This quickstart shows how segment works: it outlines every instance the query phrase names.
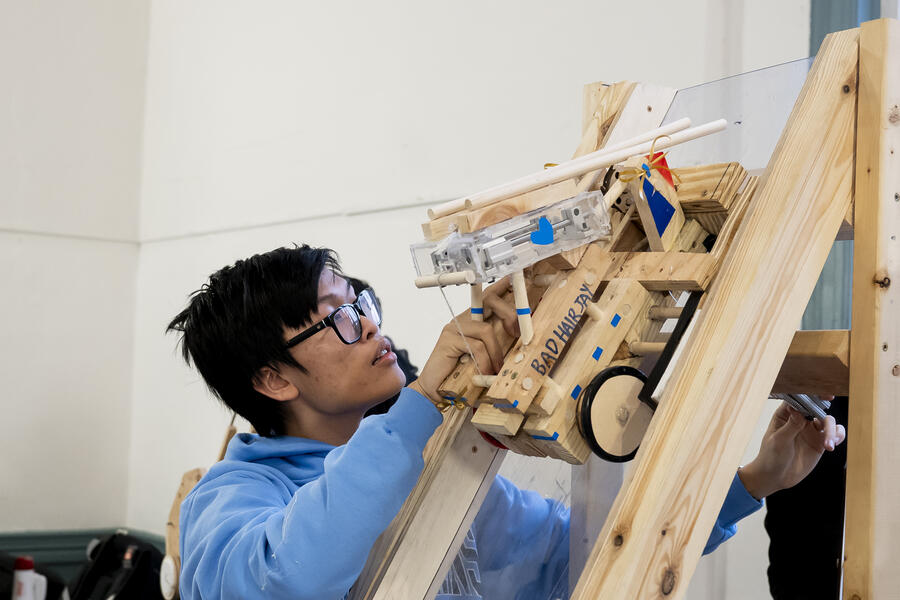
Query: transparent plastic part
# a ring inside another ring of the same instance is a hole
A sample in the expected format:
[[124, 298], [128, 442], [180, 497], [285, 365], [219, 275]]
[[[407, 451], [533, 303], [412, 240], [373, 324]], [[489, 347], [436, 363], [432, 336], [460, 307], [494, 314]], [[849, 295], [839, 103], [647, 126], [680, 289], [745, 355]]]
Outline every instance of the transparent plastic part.
[[[812, 62], [811, 57], [683, 89], [678, 91], [663, 122], [668, 123], [683, 117], [690, 117], [695, 124], [725, 117], [729, 125], [725, 131], [676, 146], [668, 151], [667, 162], [674, 168], [737, 161], [754, 174], [762, 174], [769, 161], [803, 85]], [[570, 554], [569, 589], [574, 590], [613, 503], [618, 489], [627, 478], [624, 471], [634, 466], [634, 461], [623, 466], [606, 462], [593, 455], [585, 465], [572, 466], [570, 531], [578, 531], [584, 534], [570, 536]], [[685, 597], [694, 597], [690, 587]], [[699, 571], [705, 568], [702, 562]]]
[[489, 282], [534, 264], [540, 260], [600, 239], [608, 239], [610, 232], [609, 214], [602, 203], [602, 192], [588, 192], [523, 214], [471, 233], [453, 233], [439, 241], [411, 245], [411, 252], [418, 276], [469, 271], [474, 273], [476, 282]]

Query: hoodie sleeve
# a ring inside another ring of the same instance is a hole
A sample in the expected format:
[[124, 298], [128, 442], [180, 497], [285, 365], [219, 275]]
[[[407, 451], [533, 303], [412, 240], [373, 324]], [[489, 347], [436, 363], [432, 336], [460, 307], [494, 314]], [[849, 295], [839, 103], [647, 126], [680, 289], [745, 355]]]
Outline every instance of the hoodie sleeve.
[[736, 523], [763, 507], [763, 502], [751, 496], [736, 473], [724, 502], [703, 552], [704, 555], [711, 553], [722, 543], [734, 535], [737, 530]]
[[406, 387], [390, 412], [365, 419], [348, 443], [329, 452], [325, 459], [323, 475], [290, 494], [284, 482], [263, 469], [230, 471], [198, 486], [184, 501], [181, 508], [181, 595], [184, 600], [206, 598], [284, 598], [329, 600], [343, 598], [361, 572], [371, 547], [397, 513], [414, 486], [424, 466], [422, 454], [425, 444], [442, 419], [430, 401]]
[[[568, 585], [570, 510], [559, 502], [544, 498], [535, 492], [521, 490], [503, 477], [498, 475], [476, 518], [474, 528], [482, 579], [482, 590], [485, 598], [514, 597], [519, 599], [568, 597], [565, 591]], [[736, 474], [704, 550], [706, 555], [736, 533], [736, 523], [760, 508], [763, 504], [749, 494]]]

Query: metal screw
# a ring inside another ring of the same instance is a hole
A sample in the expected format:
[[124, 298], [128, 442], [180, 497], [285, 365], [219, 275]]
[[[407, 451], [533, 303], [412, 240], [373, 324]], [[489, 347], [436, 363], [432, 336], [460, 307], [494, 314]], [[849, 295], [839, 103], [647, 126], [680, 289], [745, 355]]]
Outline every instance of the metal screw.
[[893, 366], [892, 371], [892, 375], [895, 376], [900, 376], [900, 364], [897, 364]]
[[850, 91], [850, 86], [845, 84], [843, 87], [843, 92], [845, 93], [849, 93]]
[[624, 542], [623, 536], [621, 535], [616, 535], [613, 541], [614, 545], [617, 546], [621, 546]]

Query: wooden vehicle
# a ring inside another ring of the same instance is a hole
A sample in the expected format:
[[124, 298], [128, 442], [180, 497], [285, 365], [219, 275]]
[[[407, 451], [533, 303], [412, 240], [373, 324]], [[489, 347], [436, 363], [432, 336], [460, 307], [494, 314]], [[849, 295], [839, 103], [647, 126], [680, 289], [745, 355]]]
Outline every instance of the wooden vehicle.
[[[594, 453], [616, 461], [634, 458], [634, 465], [596, 539], [572, 598], [682, 598], [764, 402], [771, 392], [850, 395], [845, 597], [862, 600], [890, 597], [900, 585], [900, 572], [891, 567], [900, 521], [894, 506], [900, 494], [900, 445], [891, 431], [900, 424], [900, 290], [891, 283], [900, 268], [900, 172], [894, 156], [900, 145], [900, 23], [884, 19], [827, 37], [764, 173], [752, 177], [737, 162], [667, 168], [648, 148], [623, 156], [616, 150], [597, 153], [660, 126], [675, 91], [632, 82], [586, 86], [584, 132], [574, 163], [582, 156], [605, 156], [584, 173], [566, 162], [555, 175], [527, 177], [436, 208], [423, 228], [429, 239], [474, 232], [596, 189], [610, 209], [610, 233], [603, 238], [543, 259], [515, 272], [513, 295], [521, 316], [521, 339], [511, 339], [494, 323], [507, 352], [499, 375], [478, 374], [473, 361], [464, 358], [440, 389], [451, 409], [426, 450], [426, 471], [392, 525], [380, 538], [350, 598], [430, 598], [436, 593], [490, 485], [505, 451], [480, 438], [479, 429], [511, 451], [583, 463]], [[795, 331], [832, 244], [841, 227], [855, 230], [852, 331]], [[494, 322], [481, 305], [476, 274], [424, 274], [423, 285], [473, 284], [473, 316]], [[662, 322], [680, 317], [676, 332], [663, 333]], [[682, 292], [691, 292], [688, 305], [675, 304]]]

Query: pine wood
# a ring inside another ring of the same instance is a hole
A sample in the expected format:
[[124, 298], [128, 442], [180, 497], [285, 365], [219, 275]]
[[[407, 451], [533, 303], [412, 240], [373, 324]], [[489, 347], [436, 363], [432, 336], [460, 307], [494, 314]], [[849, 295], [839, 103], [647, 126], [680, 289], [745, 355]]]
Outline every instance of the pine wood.
[[623, 487], [572, 597], [576, 599], [615, 598], [683, 597], [709, 533], [797, 325], [851, 199], [858, 33], [853, 30], [826, 37], [770, 162], [766, 180], [738, 232], [681, 355], [638, 456], [633, 475]]
[[856, 161], [856, 184], [853, 220], [855, 229], [851, 338], [850, 343], [850, 393], [845, 536], [844, 599], [868, 600], [896, 597], [900, 588], [900, 571], [897, 567], [897, 549], [900, 538], [900, 467], [900, 437], [896, 434], [900, 421], [900, 252], [897, 240], [900, 235], [900, 163], [897, 156], [900, 141], [900, 22], [885, 19], [862, 24], [860, 39]]
[[847, 395], [849, 384], [849, 353], [850, 336], [848, 330], [824, 330], [820, 331], [796, 331], [780, 371], [772, 389], [772, 393], [802, 393], [818, 395]]

